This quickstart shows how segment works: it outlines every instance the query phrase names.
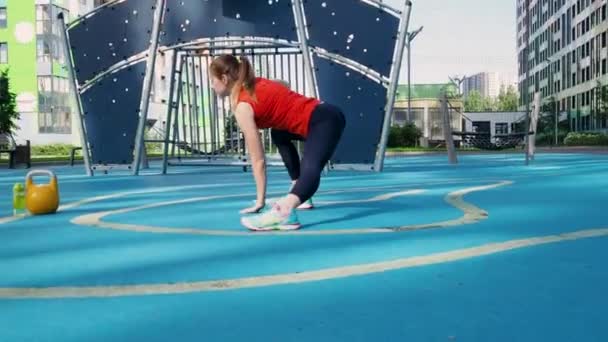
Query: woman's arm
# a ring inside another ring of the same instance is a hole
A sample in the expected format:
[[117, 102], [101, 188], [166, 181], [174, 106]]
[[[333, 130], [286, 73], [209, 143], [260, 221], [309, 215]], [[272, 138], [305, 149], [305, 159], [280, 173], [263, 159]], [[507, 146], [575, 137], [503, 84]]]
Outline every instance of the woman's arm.
[[244, 135], [251, 162], [257, 190], [257, 195], [256, 206], [260, 209], [265, 206], [266, 188], [267, 184], [265, 155], [258, 128], [255, 122], [253, 109], [249, 103], [239, 103], [236, 108], [235, 113], [235, 117], [240, 128]]

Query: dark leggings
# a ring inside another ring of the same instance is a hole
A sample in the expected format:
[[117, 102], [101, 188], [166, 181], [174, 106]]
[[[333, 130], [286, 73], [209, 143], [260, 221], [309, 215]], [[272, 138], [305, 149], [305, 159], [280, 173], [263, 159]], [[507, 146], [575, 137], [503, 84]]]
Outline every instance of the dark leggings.
[[[298, 135], [286, 131], [276, 130], [271, 131], [272, 142], [276, 145], [284, 163], [292, 180], [297, 180], [290, 193], [299, 197], [301, 202], [305, 202], [312, 197], [319, 187], [321, 174], [326, 164], [332, 156], [341, 137], [345, 126], [345, 118], [340, 109], [330, 104], [322, 103], [316, 107], [311, 116], [308, 135], [305, 139]], [[295, 140], [304, 141], [304, 150], [301, 162], [296, 148], [293, 142]]]

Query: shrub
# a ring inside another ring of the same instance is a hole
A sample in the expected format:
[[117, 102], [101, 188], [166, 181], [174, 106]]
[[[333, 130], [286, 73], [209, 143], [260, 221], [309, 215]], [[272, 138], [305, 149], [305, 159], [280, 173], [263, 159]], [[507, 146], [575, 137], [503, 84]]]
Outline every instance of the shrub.
[[390, 128], [388, 142], [388, 147], [414, 147], [418, 145], [419, 140], [422, 136], [421, 130], [413, 123], [408, 123], [401, 127], [399, 126], [393, 126]]
[[41, 156], [41, 155], [46, 156], [70, 156], [71, 150], [74, 146], [69, 144], [49, 144], [47, 145], [35, 145], [31, 147], [31, 154]]
[[608, 135], [600, 133], [590, 133], [570, 132], [564, 141], [565, 145], [572, 146], [593, 146], [604, 145], [608, 146]]

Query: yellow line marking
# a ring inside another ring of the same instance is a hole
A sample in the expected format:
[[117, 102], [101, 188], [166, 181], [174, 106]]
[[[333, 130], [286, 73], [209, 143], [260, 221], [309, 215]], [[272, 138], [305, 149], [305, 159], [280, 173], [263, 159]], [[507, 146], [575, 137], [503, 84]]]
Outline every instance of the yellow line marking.
[[[65, 204], [59, 206], [58, 212], [76, 208], [87, 204], [129, 196], [133, 195], [154, 193], [161, 192], [166, 192], [195, 189], [200, 188], [215, 188], [227, 186], [243, 186], [251, 184], [242, 182], [241, 183], [235, 183], [223, 185], [217, 184], [195, 185], [164, 187], [148, 189], [141, 189], [92, 197]], [[0, 217], [0, 225], [3, 224], [13, 222], [32, 215], [27, 214], [24, 216], [10, 216]]]
[[486, 244], [474, 247], [454, 250], [422, 256], [411, 257], [387, 261], [324, 269], [298, 273], [289, 273], [266, 276], [248, 277], [242, 278], [169, 284], [144, 284], [115, 286], [12, 288], [0, 288], [0, 299], [98, 298], [113, 297], [178, 294], [213, 291], [228, 290], [280, 285], [295, 284], [357, 276], [450, 262], [489, 255], [507, 251], [548, 244], [576, 240], [608, 236], [608, 228], [593, 229], [555, 235], [551, 235]]
[[[165, 206], [196, 202], [248, 196], [244, 194], [208, 196], [154, 203], [138, 206], [94, 213], [76, 217], [70, 221], [78, 225], [107, 229], [152, 233], [171, 234], [211, 235], [220, 236], [258, 236], [281, 235], [333, 235], [356, 234], [384, 233], [422, 229], [456, 226], [475, 222], [488, 218], [487, 212], [463, 200], [464, 195], [474, 192], [492, 189], [511, 184], [511, 181], [504, 181], [489, 185], [472, 187], [449, 193], [444, 199], [447, 203], [463, 211], [464, 215], [456, 219], [426, 224], [412, 225], [393, 227], [362, 228], [316, 230], [308, 230], [304, 229], [290, 232], [274, 232], [254, 233], [244, 230], [213, 229], [199, 228], [180, 228], [121, 223], [102, 221], [105, 216], [120, 214]], [[410, 190], [397, 193], [386, 194], [362, 201], [376, 201], [404, 195], [420, 194], [423, 190]], [[331, 192], [339, 193], [339, 190]], [[351, 204], [352, 201], [345, 201]], [[332, 203], [342, 203], [337, 201]]]

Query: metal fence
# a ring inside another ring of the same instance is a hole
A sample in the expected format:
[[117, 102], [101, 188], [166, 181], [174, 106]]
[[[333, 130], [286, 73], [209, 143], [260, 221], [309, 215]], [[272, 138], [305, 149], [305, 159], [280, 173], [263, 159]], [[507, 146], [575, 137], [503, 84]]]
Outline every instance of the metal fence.
[[[164, 159], [165, 168], [169, 165], [246, 165], [247, 157], [244, 138], [230, 109], [229, 98], [222, 98], [216, 95], [211, 87], [211, 79], [209, 73], [209, 67], [215, 57], [224, 54], [248, 57], [254, 69], [256, 76], [286, 82], [292, 90], [308, 95], [305, 68], [300, 50], [294, 47], [274, 46], [262, 44], [250, 45], [241, 44], [236, 47], [232, 41], [230, 46], [219, 43], [201, 47], [188, 47], [177, 50], [171, 68], [169, 109], [165, 126], [161, 128], [164, 139], [166, 155]], [[272, 143], [269, 129], [260, 130], [264, 149], [271, 157], [276, 158], [276, 150]]]

